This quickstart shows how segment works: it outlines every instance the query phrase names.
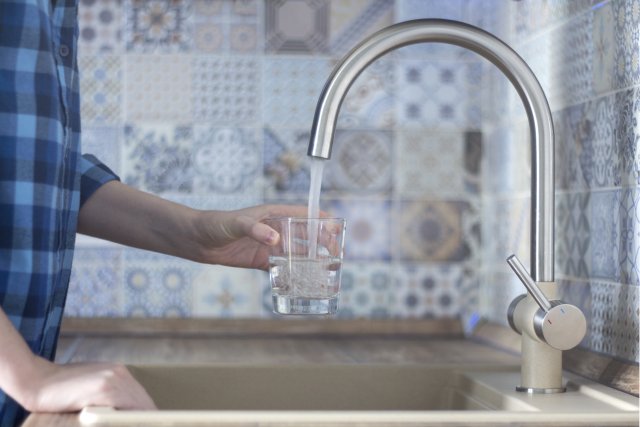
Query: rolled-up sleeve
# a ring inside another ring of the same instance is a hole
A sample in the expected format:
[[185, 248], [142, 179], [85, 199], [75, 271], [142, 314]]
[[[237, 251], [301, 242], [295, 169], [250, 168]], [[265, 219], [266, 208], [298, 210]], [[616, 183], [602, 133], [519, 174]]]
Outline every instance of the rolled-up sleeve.
[[80, 201], [81, 207], [89, 199], [98, 188], [107, 182], [121, 179], [115, 173], [94, 156], [90, 154], [83, 154], [80, 163], [81, 180], [80, 191]]

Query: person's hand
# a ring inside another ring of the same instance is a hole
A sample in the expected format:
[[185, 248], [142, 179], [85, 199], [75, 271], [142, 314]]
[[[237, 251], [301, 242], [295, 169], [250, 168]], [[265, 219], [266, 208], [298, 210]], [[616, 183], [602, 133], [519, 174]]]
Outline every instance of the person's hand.
[[270, 227], [261, 222], [270, 217], [305, 217], [309, 214], [306, 206], [271, 205], [263, 205], [234, 211], [205, 211], [200, 214], [197, 225], [199, 244], [201, 251], [200, 261], [207, 263], [238, 267], [253, 268], [267, 270], [268, 266], [269, 247], [278, 243], [279, 239], [278, 233]]
[[30, 412], [67, 412], [76, 411], [89, 406], [104, 406], [122, 409], [132, 409], [149, 410], [156, 409], [154, 402], [145, 390], [134, 378], [124, 365], [105, 363], [90, 363], [59, 365], [37, 357], [34, 369], [30, 373], [30, 380], [18, 401]]

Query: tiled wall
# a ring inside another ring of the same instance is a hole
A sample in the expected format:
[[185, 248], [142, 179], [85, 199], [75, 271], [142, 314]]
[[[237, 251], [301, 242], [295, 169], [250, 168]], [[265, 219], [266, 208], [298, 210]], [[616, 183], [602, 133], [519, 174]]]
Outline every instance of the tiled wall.
[[[638, 361], [638, 336], [640, 269], [640, 69], [640, 3], [636, 0], [610, 0], [538, 1], [511, 2], [505, 12], [510, 19], [501, 21], [501, 32], [530, 65], [547, 93], [553, 114], [556, 134], [556, 213], [555, 220], [556, 276], [563, 299], [584, 308], [588, 322], [588, 332], [582, 347], [626, 360]], [[530, 157], [526, 123], [519, 99], [506, 83], [497, 81], [495, 73], [489, 71], [490, 87], [503, 95], [494, 99], [508, 100], [492, 106], [496, 115], [488, 123], [483, 177], [482, 218], [484, 243], [481, 297], [482, 314], [504, 324], [504, 311], [512, 298], [524, 290], [504, 263], [504, 254], [516, 252], [524, 262], [529, 260], [529, 185]]]
[[[477, 4], [463, 0], [447, 1], [377, 0], [113, 1], [80, 1], [80, 59], [84, 140], [84, 150], [96, 154], [130, 185], [197, 208], [232, 209], [263, 203], [307, 203], [310, 170], [306, 154], [309, 133], [319, 93], [337, 60], [368, 34], [391, 23], [419, 17], [472, 18], [479, 23]], [[430, 45], [402, 49], [372, 64], [350, 90], [341, 111], [332, 158], [326, 165], [320, 207], [349, 220], [340, 315], [345, 318], [471, 317], [477, 308], [480, 218], [479, 192], [482, 149], [479, 59], [454, 47]], [[261, 272], [202, 265], [80, 237], [76, 254], [66, 314], [72, 316], [272, 317], [267, 275]]]
[[[638, 360], [638, 298], [640, 259], [639, 49], [640, 5], [637, 0], [538, 0], [508, 1], [453, 0], [125, 1], [82, 1], [80, 5], [84, 146], [114, 168], [128, 184], [195, 207], [229, 209], [270, 202], [306, 203], [309, 179], [306, 151], [310, 125], [319, 92], [334, 63], [352, 46], [372, 31], [391, 23], [421, 17], [453, 18], [476, 24], [504, 38], [528, 61], [548, 94], [556, 128], [556, 273], [565, 299], [584, 308], [590, 328], [582, 347], [630, 360]], [[376, 62], [356, 81], [342, 107], [333, 157], [326, 166], [321, 207], [350, 220], [340, 316], [377, 318], [462, 316], [467, 321], [478, 309], [483, 316], [504, 323], [507, 304], [524, 290], [506, 267], [505, 257], [515, 251], [527, 266], [529, 255], [530, 152], [521, 101], [493, 66], [460, 49], [441, 45], [422, 45], [402, 49]], [[155, 316], [256, 317], [271, 316], [266, 274], [259, 272], [200, 265], [81, 238], [77, 252], [67, 310], [70, 316]]]

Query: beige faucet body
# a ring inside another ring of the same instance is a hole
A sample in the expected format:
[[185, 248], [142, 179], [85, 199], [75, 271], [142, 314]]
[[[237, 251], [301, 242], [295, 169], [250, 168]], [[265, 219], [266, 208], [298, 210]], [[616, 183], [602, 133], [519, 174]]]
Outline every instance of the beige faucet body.
[[[546, 282], [545, 292], [551, 292], [554, 282], [554, 139], [552, 116], [544, 91], [532, 71], [521, 57], [506, 44], [486, 31], [470, 25], [454, 21], [438, 19], [423, 19], [399, 23], [383, 29], [365, 39], [355, 47], [337, 64], [322, 90], [315, 113], [308, 155], [329, 160], [340, 106], [349, 88], [361, 72], [373, 61], [390, 51], [411, 44], [435, 42], [461, 46], [479, 54], [497, 66], [511, 82], [522, 100], [529, 121], [532, 153], [531, 212], [531, 274], [535, 282]], [[522, 333], [522, 381], [518, 389], [530, 392], [554, 392], [562, 390], [562, 362], [561, 351], [550, 346], [526, 328], [517, 331]]]

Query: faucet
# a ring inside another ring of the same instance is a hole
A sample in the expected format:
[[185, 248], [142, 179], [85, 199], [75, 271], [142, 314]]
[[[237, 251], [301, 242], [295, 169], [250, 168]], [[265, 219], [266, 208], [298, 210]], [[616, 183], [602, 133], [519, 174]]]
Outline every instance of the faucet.
[[511, 82], [522, 100], [529, 121], [532, 156], [531, 209], [531, 273], [512, 255], [507, 262], [530, 292], [516, 298], [509, 307], [508, 320], [512, 328], [522, 336], [521, 384], [515, 390], [531, 393], [557, 393], [566, 391], [562, 384], [562, 351], [577, 346], [586, 334], [586, 319], [577, 307], [556, 300], [557, 288], [554, 278], [554, 134], [551, 111], [540, 83], [523, 59], [504, 42], [484, 30], [461, 22], [439, 19], [419, 19], [391, 25], [373, 34], [354, 47], [335, 67], [322, 90], [316, 109], [309, 143], [308, 156], [329, 160], [340, 106], [348, 90], [357, 77], [370, 63], [390, 51], [407, 45], [430, 42], [452, 44], [474, 51], [496, 65]]

